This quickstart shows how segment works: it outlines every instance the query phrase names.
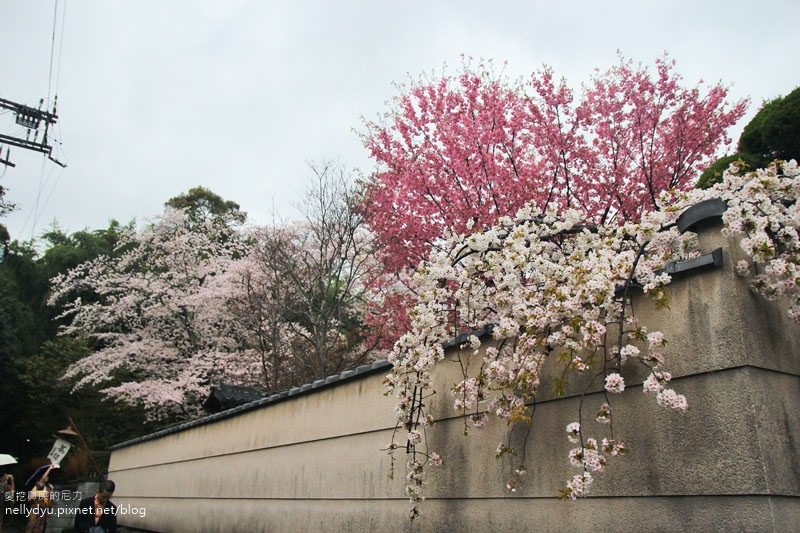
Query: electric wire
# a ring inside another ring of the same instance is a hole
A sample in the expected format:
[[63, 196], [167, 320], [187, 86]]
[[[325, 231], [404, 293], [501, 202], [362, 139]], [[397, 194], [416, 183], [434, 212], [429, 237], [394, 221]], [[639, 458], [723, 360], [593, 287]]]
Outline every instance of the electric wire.
[[[54, 93], [54, 98], [57, 99], [60, 80], [60, 73], [62, 61], [65, 20], [65, 16], [67, 1], [62, 1], [61, 25], [57, 59], [56, 64], [56, 71]], [[63, 144], [61, 141], [63, 134], [61, 127], [61, 121], [56, 124], [58, 131], [58, 136], [53, 138], [52, 144], [56, 150], [55, 159], [65, 164], [68, 160], [66, 154], [63, 149]], [[41, 218], [60, 180], [65, 168], [61, 167], [53, 182], [42, 206], [37, 216], [41, 220]], [[44, 184], [44, 189], [46, 190], [50, 181], [48, 177]]]
[[[51, 186], [50, 184], [53, 173], [57, 165], [52, 165], [49, 173], [43, 185], [43, 190], [47, 190], [48, 186], [50, 185], [50, 190], [46, 197], [44, 202], [36, 215], [36, 219], [41, 220], [46, 208], [65, 169], [65, 167], [59, 165], [59, 172], [55, 177]], [[52, 142], [54, 147], [57, 150], [55, 158], [63, 162], [67, 160], [66, 155], [63, 151], [60, 137], [54, 137]]]
[[[62, 61], [65, 18], [67, 0], [64, 0], [62, 5], [61, 26], [61, 31], [56, 73], [55, 90], [54, 92], [57, 98], [60, 80], [60, 73]], [[63, 151], [61, 139], [63, 138], [63, 133], [61, 127], [61, 120], [56, 124], [58, 131], [58, 142], [57, 146], [59, 151], [59, 155], [58, 160], [66, 164], [68, 159]]]
[[62, 59], [63, 47], [64, 32], [65, 20], [65, 14], [66, 10], [67, 0], [64, 0], [62, 6], [61, 24], [57, 64], [56, 73], [55, 88], [54, 93], [57, 97], [58, 93], [60, 77], [60, 72]]
[[[23, 235], [28, 222], [33, 214], [33, 223], [31, 227], [30, 239], [33, 240], [40, 216], [43, 215], [46, 206], [61, 175], [61, 171], [53, 184], [45, 202], [40, 208], [40, 201], [42, 197], [42, 192], [47, 188], [56, 166], [51, 167], [46, 179], [44, 176], [47, 154], [43, 154], [38, 187], [32, 211], [30, 212], [20, 233]], [[50, 58], [48, 74], [48, 84], [45, 109], [50, 111], [51, 101], [51, 95], [53, 75], [53, 66], [55, 54], [56, 30], [58, 26], [58, 0], [54, 0], [53, 25], [51, 36], [51, 43]], [[60, 79], [60, 73], [63, 45], [63, 36], [66, 2], [65, 0], [62, 10], [61, 25], [61, 33], [59, 41], [55, 94], [57, 95], [58, 87]], [[61, 135], [60, 127], [59, 129], [59, 135]]]
[[[59, 167], [59, 172], [56, 176], [42, 206], [39, 215], [40, 218], [44, 211], [48, 204], [56, 188], [65, 169], [65, 167]], [[51, 168], [55, 169], [55, 165]]]
[[[29, 223], [33, 221], [30, 232], [30, 239], [33, 240], [39, 219], [43, 214], [52, 196], [64, 170], [63, 165], [51, 184], [56, 165], [52, 166], [45, 178], [45, 166], [47, 159], [47, 154], [42, 154], [42, 163], [40, 169], [38, 187], [33, 208], [29, 211], [19, 235], [24, 235]], [[56, 56], [56, 31], [58, 27], [58, 0], [54, 0], [53, 23], [51, 35], [51, 46], [48, 73], [48, 84], [46, 98], [45, 110], [50, 111], [53, 104], [52, 112], [55, 112], [55, 102], [57, 98], [60, 80], [60, 73], [62, 61], [66, 6], [66, 0], [62, 3], [61, 18], [61, 34], [59, 38], [55, 80], [55, 88], [53, 92], [53, 80], [54, 60]], [[57, 159], [63, 162], [65, 159], [61, 139], [63, 135], [60, 122], [57, 123], [58, 135], [52, 135], [53, 145], [56, 150]], [[18, 127], [14, 133], [20, 137], [24, 134], [30, 134], [29, 130], [23, 127]], [[43, 204], [39, 205], [43, 194], [46, 189], [50, 187]], [[6, 165], [0, 177], [4, 176], [8, 168]], [[0, 115], [6, 115], [10, 110], [3, 110]], [[34, 141], [37, 135], [34, 131]]]
[[39, 180], [37, 191], [32, 212], [33, 214], [33, 223], [31, 229], [31, 239], [33, 239], [33, 235], [35, 231], [37, 223], [37, 218], [36, 214], [39, 209], [39, 202], [40, 200], [44, 182], [45, 169], [45, 165], [47, 160], [46, 155], [43, 154]]
[[[54, 103], [57, 98], [60, 80], [60, 73], [62, 61], [65, 18], [67, 0], [62, 1], [61, 25], [56, 66], [56, 71], [54, 93]], [[52, 143], [56, 151], [56, 159], [64, 163], [68, 160], [62, 146], [61, 140], [63, 137], [60, 120], [56, 125], [58, 129], [58, 137], [54, 136]], [[41, 218], [56, 188], [65, 169], [62, 165], [53, 182], [42, 206], [37, 214], [37, 218]], [[42, 188], [46, 190], [52, 176], [52, 170]]]
[[45, 179], [45, 165], [47, 160], [46, 156], [43, 156], [41, 165], [39, 182], [33, 208], [29, 213], [21, 233], [23, 233], [27, 225], [28, 221], [32, 218], [32, 224], [30, 232], [30, 239], [32, 239], [37, 225], [37, 217], [36, 215], [39, 209], [39, 203]]
[[54, 5], [53, 25], [51, 41], [50, 61], [49, 66], [48, 84], [46, 105], [45, 108], [48, 109], [50, 108], [50, 102], [51, 86], [53, 70], [53, 63], [55, 47], [55, 38], [57, 25], [58, 5], [58, 0], [55, 0]]

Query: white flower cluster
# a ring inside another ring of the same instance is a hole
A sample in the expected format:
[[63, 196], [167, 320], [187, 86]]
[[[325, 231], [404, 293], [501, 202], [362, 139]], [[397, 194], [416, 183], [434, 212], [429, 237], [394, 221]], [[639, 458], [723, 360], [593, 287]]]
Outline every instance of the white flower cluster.
[[688, 409], [688, 403], [685, 397], [672, 389], [665, 388], [664, 385], [672, 379], [672, 375], [668, 372], [659, 370], [654, 368], [643, 384], [643, 392], [648, 393], [656, 393], [656, 400], [659, 405], [676, 410], [685, 411]]
[[575, 475], [567, 484], [567, 496], [573, 500], [585, 495], [588, 491], [593, 481], [592, 475], [588, 471], [584, 471], [583, 473]]
[[611, 411], [609, 403], [603, 403], [600, 407], [596, 416], [596, 422], [603, 424], [609, 424], [611, 421]]
[[567, 425], [566, 430], [568, 434], [568, 438], [571, 443], [578, 443], [580, 439], [579, 434], [580, 436], [580, 424], [577, 422], [573, 422]]
[[572, 465], [589, 471], [596, 472], [601, 471], [605, 468], [606, 460], [604, 456], [599, 453], [596, 440], [592, 438], [588, 438], [585, 447], [573, 448], [569, 453], [569, 460]]
[[625, 388], [624, 378], [620, 374], [616, 373], [611, 373], [606, 376], [605, 381], [605, 390], [612, 393], [622, 393]]
[[[726, 234], [741, 237], [740, 246], [752, 261], [739, 261], [736, 266], [737, 272], [746, 276], [754, 269], [756, 273], [752, 278], [752, 287], [769, 299], [788, 297], [790, 305], [789, 314], [794, 321], [800, 322], [800, 219], [800, 205], [797, 201], [800, 194], [800, 168], [795, 160], [787, 162], [774, 163], [767, 168], [740, 175], [735, 164], [725, 173], [723, 182], [713, 188], [711, 192], [726, 200], [728, 207], [723, 216]], [[751, 269], [751, 262], [758, 263], [759, 268]]]
[[663, 389], [657, 393], [657, 403], [664, 406], [675, 410], [686, 411], [688, 407], [688, 404], [685, 396], [677, 393], [671, 389]]

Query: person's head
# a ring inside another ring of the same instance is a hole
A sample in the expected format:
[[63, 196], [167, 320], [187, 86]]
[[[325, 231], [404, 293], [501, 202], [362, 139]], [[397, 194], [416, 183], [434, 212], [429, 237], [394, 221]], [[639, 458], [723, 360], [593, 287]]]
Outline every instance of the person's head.
[[115, 483], [111, 480], [105, 480], [100, 483], [98, 490], [97, 495], [98, 500], [104, 503], [108, 501], [114, 493], [115, 489]]

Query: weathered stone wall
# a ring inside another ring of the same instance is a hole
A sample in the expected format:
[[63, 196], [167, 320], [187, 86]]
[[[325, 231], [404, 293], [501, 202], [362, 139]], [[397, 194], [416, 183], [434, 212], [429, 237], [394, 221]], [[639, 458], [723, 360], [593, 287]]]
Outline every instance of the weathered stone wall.
[[[642, 323], [663, 331], [669, 340], [667, 368], [674, 374], [674, 389], [686, 395], [691, 405], [687, 413], [668, 412], [642, 393], [643, 374], [632, 364], [622, 370], [628, 384], [624, 393], [614, 397], [615, 430], [632, 448], [626, 457], [612, 460], [606, 472], [596, 476], [591, 496], [575, 502], [557, 500], [557, 493], [576, 471], [566, 462], [570, 446], [563, 428], [575, 418], [579, 398], [572, 393], [556, 399], [545, 392], [537, 408], [526, 452], [528, 471], [524, 485], [511, 497], [503, 487], [514, 464], [493, 458], [507, 428], [496, 421], [464, 438], [464, 426], [447, 395], [436, 395], [431, 408], [438, 421], [429, 434], [430, 444], [447, 460], [444, 466], [429, 470], [423, 516], [412, 524], [406, 519], [409, 504], [403, 493], [404, 454], [398, 453], [395, 479], [389, 480], [390, 459], [381, 449], [390, 441], [393, 428], [393, 400], [382, 395], [385, 368], [296, 394], [231, 416], [113, 449], [109, 475], [117, 484], [116, 504], [146, 507], [146, 517], [120, 517], [120, 523], [154, 531], [468, 531], [783, 531], [800, 530], [800, 328], [789, 322], [784, 309], [751, 293], [745, 281], [732, 272], [739, 251], [722, 237], [716, 224], [700, 229], [701, 249], [723, 248], [723, 267], [677, 277], [670, 286], [670, 309], [656, 312], [646, 300], [636, 297], [633, 304]], [[457, 364], [445, 361], [436, 366], [435, 381], [452, 384], [460, 374]], [[599, 385], [584, 401], [593, 406], [602, 402]], [[587, 421], [586, 429], [602, 431]]]

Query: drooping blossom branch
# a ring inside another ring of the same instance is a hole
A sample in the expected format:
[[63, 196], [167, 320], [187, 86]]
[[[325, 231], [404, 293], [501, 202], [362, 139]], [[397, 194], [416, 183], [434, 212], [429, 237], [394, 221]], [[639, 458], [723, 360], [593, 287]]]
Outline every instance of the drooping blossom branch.
[[[451, 388], [455, 406], [470, 427], [482, 427], [491, 415], [513, 423], [531, 423], [536, 400], [548, 386], [556, 394], [563, 393], [570, 376], [584, 375], [577, 418], [566, 425], [567, 437], [577, 446], [569, 452], [569, 462], [581, 470], [567, 484], [561, 495], [573, 499], [587, 494], [595, 474], [604, 470], [610, 458], [627, 452], [626, 444], [614, 432], [613, 396], [625, 391], [624, 364], [635, 363], [649, 371], [642, 390], [663, 407], [684, 412], [688, 406], [686, 398], [668, 386], [672, 376], [665, 368], [664, 335], [639, 323], [630, 304], [633, 288], [640, 290], [662, 308], [668, 302], [666, 264], [693, 255], [695, 238], [691, 233], [679, 234], [674, 221], [689, 205], [717, 195], [731, 206], [725, 216], [726, 234], [746, 234], [741, 246], [764, 270], [754, 277], [754, 287], [768, 297], [788, 296], [791, 300], [790, 316], [798, 320], [798, 251], [797, 164], [789, 163], [740, 176], [730, 169], [723, 183], [707, 191], [661, 193], [658, 200], [659, 210], [644, 214], [639, 221], [622, 224], [586, 224], [578, 210], [541, 212], [533, 203], [520, 210], [515, 218], [501, 217], [496, 225], [471, 235], [449, 235], [417, 269], [414, 281], [419, 300], [410, 313], [413, 328], [396, 343], [390, 359], [395, 369], [386, 379], [387, 390], [397, 397], [398, 432], [406, 431], [405, 447], [394, 436], [389, 451], [405, 448], [409, 455], [407, 493], [412, 502], [411, 516], [416, 518], [423, 495], [426, 466], [446, 460], [425, 444], [433, 419], [426, 402], [432, 394], [432, 366], [445, 357], [441, 344], [455, 334], [492, 325], [492, 343], [471, 335], [456, 354], [464, 378]], [[608, 435], [586, 435], [584, 427], [587, 405], [596, 421], [609, 426]], [[589, 407], [586, 394], [602, 386], [604, 402]], [[506, 486], [515, 491], [526, 469], [523, 461]], [[509, 440], [498, 445], [497, 457], [516, 456]], [[561, 370], [550, 383], [542, 383], [547, 364]]]
[[796, 161], [776, 162], [767, 168], [744, 174], [735, 163], [726, 174], [723, 183], [715, 186], [710, 193], [724, 199], [729, 206], [723, 216], [726, 225], [725, 234], [741, 238], [740, 245], [750, 261], [741, 261], [735, 266], [741, 275], [752, 275], [752, 288], [771, 301], [784, 296], [789, 302], [789, 315], [793, 321], [800, 323], [800, 241], [797, 236], [800, 226], [800, 206], [797, 201], [800, 194], [800, 171]]

